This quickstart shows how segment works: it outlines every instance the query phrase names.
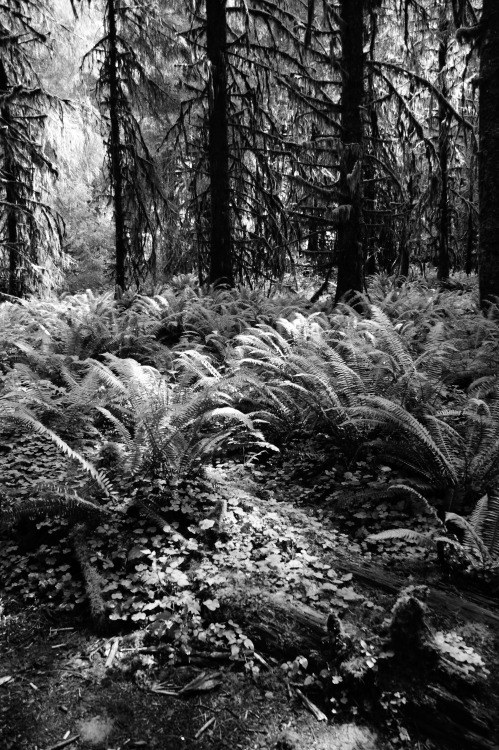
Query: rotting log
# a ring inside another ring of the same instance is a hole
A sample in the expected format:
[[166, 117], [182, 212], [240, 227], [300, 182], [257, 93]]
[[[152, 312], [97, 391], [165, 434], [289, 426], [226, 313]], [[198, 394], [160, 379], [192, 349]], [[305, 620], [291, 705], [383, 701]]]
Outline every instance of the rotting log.
[[496, 727], [497, 723], [496, 712], [490, 711], [488, 713], [474, 702], [464, 701], [441, 686], [429, 685], [422, 696], [414, 697], [407, 703], [404, 714], [419, 734], [425, 736], [438, 743], [438, 747], [453, 748], [460, 750], [499, 750], [499, 743]]
[[258, 652], [273, 658], [291, 660], [300, 655], [307, 655], [316, 652], [322, 652], [327, 642], [326, 616], [316, 611], [304, 603], [288, 600], [281, 596], [267, 596], [254, 602], [250, 598], [239, 603], [234, 613], [234, 602], [231, 603], [231, 614], [244, 628], [245, 632], [253, 641]]
[[[494, 626], [499, 626], [499, 609], [497, 600], [475, 593], [463, 591], [458, 594], [451, 594], [438, 587], [428, 585], [429, 593], [427, 602], [430, 606]], [[355, 579], [359, 582], [391, 594], [397, 594], [411, 582], [404, 578], [385, 571], [379, 567], [367, 565], [357, 565], [353, 564], [339, 564], [338, 568], [352, 573]]]

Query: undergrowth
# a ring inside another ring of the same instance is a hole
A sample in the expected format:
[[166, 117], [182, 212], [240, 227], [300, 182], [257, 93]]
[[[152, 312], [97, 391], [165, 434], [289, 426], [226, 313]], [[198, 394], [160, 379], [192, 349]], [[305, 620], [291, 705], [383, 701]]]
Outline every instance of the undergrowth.
[[[362, 315], [345, 304], [333, 309], [329, 299], [312, 307], [301, 295], [238, 290], [165, 289], [154, 296], [126, 295], [120, 300], [88, 293], [56, 299], [9, 302], [0, 304], [1, 342], [0, 425], [8, 446], [4, 458], [18, 473], [3, 480], [0, 518], [8, 543], [1, 551], [7, 589], [31, 595], [30, 575], [57, 605], [68, 608], [87, 599], [97, 620], [146, 623], [166, 610], [177, 618], [197, 617], [215, 610], [213, 588], [220, 583], [215, 572], [201, 574], [211, 544], [222, 554], [231, 549], [226, 518], [237, 527], [237, 517], [211, 471], [221, 460], [257, 466], [301, 441], [323, 445], [323, 455], [316, 468], [316, 481], [343, 464], [346, 480], [321, 499], [331, 513], [354, 519], [365, 511], [366, 503], [387, 509], [382, 531], [360, 524], [359, 542], [409, 541], [422, 548], [443, 543], [471, 559], [469, 570], [495, 566], [499, 549], [499, 420], [497, 382], [497, 311], [492, 307], [487, 318], [478, 313], [474, 288], [440, 289], [422, 281], [389, 288], [381, 277], [373, 282]], [[24, 490], [25, 454], [33, 441], [32, 434], [52, 447], [69, 461], [57, 479], [48, 465], [33, 490]], [[427, 508], [419, 529], [392, 530], [399, 501]], [[24, 523], [42, 544], [25, 553], [16, 546]], [[356, 486], [354, 469], [367, 461], [376, 478]], [[194, 495], [183, 495], [186, 481], [200, 482]], [[397, 481], [382, 482], [383, 468], [396, 472]], [[291, 572], [281, 567], [280, 552], [275, 552], [277, 569], [289, 579]], [[204, 517], [206, 493], [214, 506], [210, 517]], [[238, 548], [242, 566], [251, 559], [243, 547]], [[75, 564], [80, 574], [73, 585], [70, 570]], [[447, 553], [444, 560], [451, 570], [455, 562]]]

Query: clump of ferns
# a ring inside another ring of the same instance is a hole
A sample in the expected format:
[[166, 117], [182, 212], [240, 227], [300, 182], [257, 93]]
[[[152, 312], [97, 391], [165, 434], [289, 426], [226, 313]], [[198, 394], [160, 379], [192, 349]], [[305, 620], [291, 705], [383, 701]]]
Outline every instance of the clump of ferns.
[[89, 438], [95, 431], [92, 418], [86, 404], [75, 403], [70, 394], [76, 379], [83, 376], [87, 366], [77, 360], [43, 352], [32, 352], [20, 343], [24, 361], [18, 361], [6, 376], [4, 382], [4, 397], [11, 401], [11, 406], [15, 403], [31, 411], [31, 416], [46, 428], [50, 429], [59, 437], [72, 446]]
[[8, 387], [0, 393], [0, 424], [7, 427], [12, 426], [38, 435], [54, 444], [57, 449], [81, 467], [94, 483], [105, 493], [109, 493], [111, 488], [104, 475], [99, 472], [92, 463], [73, 447], [56, 432], [41, 421], [37, 410], [52, 411], [61, 415], [61, 411], [59, 407], [51, 402], [51, 398], [41, 397], [28, 385], [20, 385], [15, 381], [11, 381]]
[[[34, 300], [25, 301], [23, 308], [23, 318], [29, 320], [35, 334], [26, 336], [27, 326], [23, 336], [18, 337], [32, 350], [40, 350], [57, 355], [73, 357], [82, 360], [89, 358], [98, 358], [105, 352], [111, 352], [123, 357], [133, 357], [145, 364], [160, 361], [164, 351], [157, 339], [157, 332], [163, 315], [168, 308], [168, 301], [159, 295], [152, 297], [134, 295], [127, 306], [120, 305], [109, 292], [98, 296], [88, 293], [68, 296], [58, 301], [40, 303]], [[6, 329], [12, 328], [15, 332], [16, 315], [11, 314]]]
[[489, 376], [497, 372], [497, 364], [499, 360], [499, 333], [496, 320], [480, 314], [457, 315], [454, 319], [436, 322], [428, 334], [427, 342], [435, 348], [446, 346], [447, 350], [442, 369], [443, 377], [446, 382], [464, 387], [468, 387], [474, 380], [484, 376]]
[[334, 328], [327, 331], [327, 321], [323, 315], [313, 314], [308, 317], [297, 315], [292, 321], [280, 320], [275, 327], [261, 325], [238, 336], [233, 359], [230, 364], [233, 371], [254, 373], [265, 386], [265, 410], [273, 412], [267, 397], [270, 391], [278, 401], [286, 401], [287, 411], [294, 402], [294, 411], [301, 416], [301, 430], [337, 437], [349, 452], [356, 451], [363, 443], [370, 427], [349, 419], [350, 410], [358, 404], [360, 399], [381, 393], [396, 403], [403, 403], [415, 410], [428, 403], [430, 396], [436, 401], [438, 385], [426, 373], [422, 373], [405, 349], [399, 335], [379, 312], [374, 310], [372, 319], [367, 323], [346, 307], [341, 315], [337, 315]]
[[179, 381], [182, 385], [195, 390], [213, 388], [224, 394], [225, 399], [243, 413], [249, 415], [254, 425], [259, 427], [271, 442], [271, 446], [261, 447], [264, 452], [273, 451], [276, 445], [283, 445], [294, 433], [303, 432], [304, 417], [302, 411], [293, 395], [282, 389], [274, 388], [251, 370], [239, 367], [239, 362], [232, 363], [225, 368], [215, 367], [212, 357], [195, 349], [191, 349], [180, 354], [177, 360]]
[[[321, 326], [315, 322], [298, 318], [292, 322], [283, 319], [279, 321], [280, 331], [263, 324], [239, 336], [231, 365], [238, 376], [247, 378], [249, 387], [245, 389], [245, 397], [252, 400], [256, 411], [267, 412], [291, 428], [301, 428], [303, 432], [331, 430], [335, 432], [346, 402], [353, 399], [361, 386], [359, 378], [324, 341]], [[253, 374], [253, 380], [248, 378], [249, 374]]]
[[476, 384], [465, 404], [459, 408], [443, 410], [434, 414], [421, 414], [417, 417], [387, 399], [376, 396], [361, 396], [357, 405], [349, 410], [349, 420], [355, 425], [372, 430], [379, 438], [372, 446], [378, 450], [380, 461], [397, 464], [409, 476], [407, 481], [436, 502], [440, 502], [447, 511], [468, 513], [482, 495], [495, 491], [499, 481], [499, 401], [496, 384], [482, 381]]
[[164, 352], [156, 337], [161, 318], [168, 306], [167, 301], [158, 295], [150, 298], [140, 295], [134, 295], [126, 306], [106, 295], [102, 295], [87, 314], [77, 314], [66, 320], [66, 327], [57, 338], [54, 349], [59, 353], [76, 357], [80, 359], [99, 358], [107, 351], [123, 358], [133, 358], [144, 364], [157, 364]]
[[91, 388], [100, 393], [98, 402], [94, 402], [95, 409], [106, 418], [124, 448], [121, 469], [130, 476], [139, 475], [163, 482], [165, 489], [165, 506], [174, 498], [179, 481], [189, 475], [202, 473], [205, 466], [229, 447], [248, 452], [260, 449], [267, 444], [252, 417], [234, 406], [234, 398], [229, 389], [224, 389], [222, 380], [217, 379], [213, 382], [197, 382], [194, 386], [187, 381], [173, 384], [153, 368], [139, 365], [135, 360], [123, 360], [112, 355], [106, 355], [106, 363], [89, 363], [89, 372], [81, 386], [79, 398]]
[[363, 380], [365, 393], [384, 396], [410, 410], [416, 410], [424, 403], [426, 410], [429, 404], [434, 405], [440, 402], [444, 387], [441, 379], [442, 361], [434, 356], [435, 350], [429, 348], [417, 356], [412, 353], [406, 339], [405, 325], [393, 323], [381, 309], [374, 305], [368, 305], [363, 316], [350, 306], [343, 304], [330, 317], [331, 329], [330, 344], [335, 346], [347, 364], [359, 374]]
[[[365, 541], [369, 543], [387, 542], [391, 541], [411, 543], [436, 552], [439, 561], [446, 570], [470, 575], [478, 572], [497, 587], [499, 583], [499, 486], [489, 495], [484, 495], [477, 503], [468, 519], [458, 514], [451, 512], [433, 513], [434, 526], [432, 530], [424, 532], [408, 528], [398, 528], [385, 530], [368, 536]], [[431, 507], [422, 495], [416, 493], [430, 511]], [[415, 491], [411, 488], [394, 487], [392, 491], [399, 489]]]

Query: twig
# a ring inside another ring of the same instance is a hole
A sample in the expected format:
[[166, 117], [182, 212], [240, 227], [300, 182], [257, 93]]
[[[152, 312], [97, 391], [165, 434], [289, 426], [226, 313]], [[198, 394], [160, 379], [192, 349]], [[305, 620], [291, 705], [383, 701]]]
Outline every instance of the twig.
[[47, 750], [59, 750], [74, 742], [78, 740], [80, 736], [79, 734], [72, 736], [53, 745], [48, 748], [45, 749]]
[[204, 672], [203, 672], [178, 691], [178, 695], [183, 695], [195, 692], [203, 692], [212, 690], [220, 684], [222, 675], [219, 671], [208, 675]]
[[253, 655], [253, 656], [264, 668], [269, 669], [271, 669], [270, 668], [268, 664], [262, 656], [255, 651], [254, 650]]
[[318, 721], [327, 721], [327, 716], [314, 704], [302, 693], [300, 689], [295, 688], [297, 694], [308, 709], [314, 716]]
[[50, 633], [56, 633], [64, 631], [73, 631], [74, 629], [74, 627], [65, 627], [61, 628], [50, 628]]
[[105, 664], [105, 668], [109, 668], [112, 664], [117, 653], [119, 646], [120, 639], [117, 636], [114, 640], [107, 658]]
[[205, 722], [205, 723], [198, 731], [194, 736], [195, 739], [197, 739], [211, 726], [215, 723], [215, 717], [212, 717]]

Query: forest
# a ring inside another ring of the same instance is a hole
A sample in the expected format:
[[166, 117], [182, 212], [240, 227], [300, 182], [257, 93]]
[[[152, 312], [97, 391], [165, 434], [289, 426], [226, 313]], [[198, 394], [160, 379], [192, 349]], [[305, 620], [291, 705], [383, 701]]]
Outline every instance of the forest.
[[499, 750], [499, 17], [496, 0], [11, 0], [0, 0], [0, 749], [5, 750], [191, 750]]

